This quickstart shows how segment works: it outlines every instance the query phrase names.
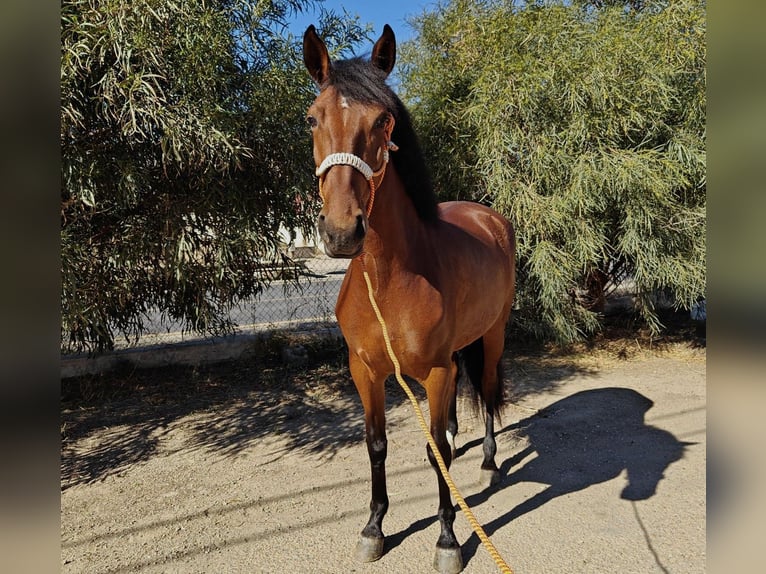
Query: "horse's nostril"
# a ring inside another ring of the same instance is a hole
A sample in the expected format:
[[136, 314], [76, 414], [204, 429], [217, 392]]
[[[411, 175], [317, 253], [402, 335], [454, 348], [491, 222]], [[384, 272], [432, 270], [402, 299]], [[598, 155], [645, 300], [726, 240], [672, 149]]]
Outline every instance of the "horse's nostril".
[[362, 215], [357, 215], [357, 223], [355, 231], [355, 234], [358, 239], [364, 238], [366, 234], [366, 229], [364, 223], [364, 219]]
[[325, 216], [324, 214], [320, 214], [318, 217], [319, 221], [325, 221]]

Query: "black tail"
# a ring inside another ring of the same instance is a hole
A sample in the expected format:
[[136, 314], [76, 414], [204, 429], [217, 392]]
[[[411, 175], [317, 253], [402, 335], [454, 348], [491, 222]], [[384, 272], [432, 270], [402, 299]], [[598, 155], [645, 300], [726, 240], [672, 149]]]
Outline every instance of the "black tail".
[[458, 386], [465, 382], [471, 382], [463, 386], [469, 389], [474, 399], [484, 405], [488, 411], [498, 418], [505, 401], [504, 394], [504, 384], [502, 362], [498, 361], [497, 370], [497, 384], [491, 396], [484, 396], [482, 389], [482, 378], [484, 367], [484, 352], [483, 339], [479, 338], [456, 353], [457, 371], [457, 382]]

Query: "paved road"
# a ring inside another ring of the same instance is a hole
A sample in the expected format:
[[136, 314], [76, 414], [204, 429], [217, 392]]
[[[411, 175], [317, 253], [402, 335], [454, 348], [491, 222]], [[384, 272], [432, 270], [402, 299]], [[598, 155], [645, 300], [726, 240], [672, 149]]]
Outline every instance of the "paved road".
[[[309, 273], [297, 288], [290, 282], [276, 281], [266, 286], [260, 297], [242, 302], [231, 310], [230, 317], [242, 332], [264, 331], [279, 325], [335, 321], [334, 306], [349, 260], [336, 260], [320, 257], [306, 261]], [[186, 340], [198, 338], [196, 334], [184, 333], [180, 321], [163, 322], [160, 313], [152, 313], [145, 323], [147, 336], [141, 338], [144, 343], [153, 344], [155, 338], [160, 338], [162, 342], [170, 342], [174, 340]], [[117, 346], [122, 346], [118, 339]]]
[[264, 327], [285, 322], [334, 320], [334, 306], [343, 279], [343, 275], [329, 275], [324, 277], [311, 279], [310, 283], [304, 284], [298, 289], [291, 285], [280, 282], [269, 285], [258, 299], [245, 302], [233, 309], [231, 316], [243, 329]]

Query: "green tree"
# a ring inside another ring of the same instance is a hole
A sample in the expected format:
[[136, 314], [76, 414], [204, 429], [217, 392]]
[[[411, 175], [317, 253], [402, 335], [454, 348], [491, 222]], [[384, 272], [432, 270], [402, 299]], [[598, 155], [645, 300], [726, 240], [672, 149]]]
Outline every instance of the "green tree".
[[677, 308], [687, 308], [705, 293], [706, 175], [706, 101], [705, 2], [700, 0], [680, 0], [673, 2], [516, 2], [453, 0], [415, 19], [416, 39], [402, 49], [404, 97], [409, 102], [429, 156], [437, 188], [444, 198], [467, 198], [491, 203], [515, 222], [519, 241], [519, 311], [516, 317], [526, 331], [571, 342], [598, 328], [606, 294], [624, 279], [633, 280], [638, 314], [655, 332], [662, 328], [657, 315], [659, 298], [671, 301]]
[[[183, 321], [185, 328], [201, 332], [221, 332], [230, 328], [226, 313], [232, 303], [258, 294], [270, 277], [262, 262], [276, 258], [278, 227], [309, 229], [313, 224], [314, 198], [309, 141], [303, 117], [315, 91], [303, 68], [298, 39], [286, 33], [285, 23], [294, 12], [317, 6], [314, 0], [218, 0], [213, 2], [149, 0], [66, 0], [61, 9], [61, 152], [62, 346], [67, 349], [108, 349], [118, 333], [133, 339], [141, 334], [148, 311], [158, 309], [165, 318]], [[337, 52], [349, 48], [366, 35], [356, 22], [323, 11], [320, 26]]]

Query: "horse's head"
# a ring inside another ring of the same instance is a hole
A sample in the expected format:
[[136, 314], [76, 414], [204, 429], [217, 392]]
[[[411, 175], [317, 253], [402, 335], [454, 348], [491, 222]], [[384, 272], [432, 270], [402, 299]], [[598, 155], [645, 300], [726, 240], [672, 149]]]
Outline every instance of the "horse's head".
[[380, 38], [375, 44], [369, 62], [355, 59], [331, 63], [326, 45], [318, 36], [313, 25], [308, 28], [303, 39], [304, 63], [321, 92], [308, 110], [307, 120], [311, 128], [313, 140], [313, 152], [320, 184], [322, 208], [318, 218], [317, 226], [327, 254], [333, 257], [353, 257], [362, 252], [376, 185], [380, 185], [387, 161], [394, 121], [392, 94], [384, 83], [395, 62], [395, 36], [387, 24]]

